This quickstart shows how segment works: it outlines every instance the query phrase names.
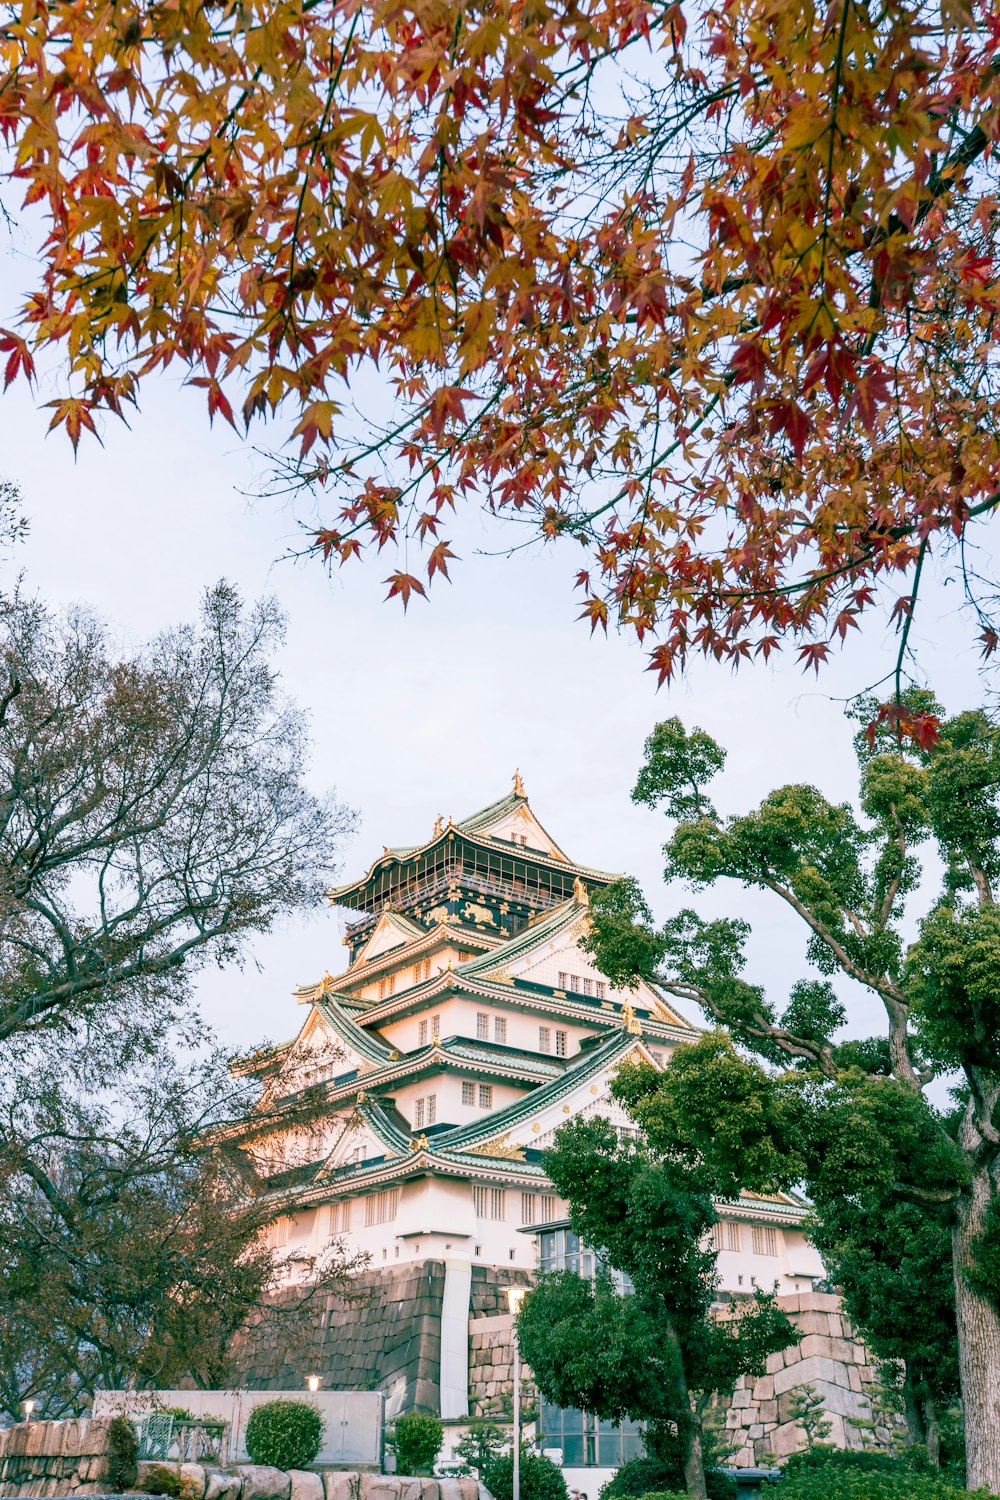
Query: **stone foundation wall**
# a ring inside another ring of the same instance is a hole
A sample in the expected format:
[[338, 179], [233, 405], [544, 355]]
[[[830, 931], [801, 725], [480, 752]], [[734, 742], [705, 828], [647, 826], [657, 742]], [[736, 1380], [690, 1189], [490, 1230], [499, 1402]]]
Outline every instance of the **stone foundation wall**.
[[0, 1432], [0, 1496], [41, 1496], [102, 1493], [108, 1490], [108, 1455], [110, 1419], [95, 1418], [91, 1420], [45, 1421], [22, 1422]]
[[359, 1296], [349, 1301], [331, 1294], [317, 1296], [311, 1342], [285, 1346], [276, 1332], [263, 1346], [255, 1339], [252, 1359], [241, 1372], [243, 1382], [249, 1389], [302, 1390], [307, 1375], [318, 1374], [325, 1389], [384, 1391], [388, 1418], [416, 1408], [438, 1413], [440, 1402], [441, 1315], [445, 1270], [443, 1262], [427, 1260], [404, 1266], [366, 1271], [355, 1280]]
[[772, 1454], [780, 1460], [806, 1445], [803, 1430], [791, 1418], [791, 1406], [797, 1391], [810, 1386], [820, 1395], [832, 1427], [827, 1441], [845, 1449], [862, 1447], [861, 1434], [850, 1425], [848, 1418], [869, 1418], [870, 1409], [865, 1398], [877, 1380], [871, 1356], [844, 1314], [839, 1297], [814, 1292], [778, 1297], [778, 1303], [803, 1335], [797, 1346], [768, 1357], [766, 1374], [754, 1381], [741, 1380], [727, 1406], [725, 1423], [737, 1447], [730, 1462], [741, 1468], [766, 1463]]
[[[472, 1416], [505, 1416], [512, 1411], [513, 1379], [513, 1324], [506, 1295], [508, 1286], [531, 1286], [534, 1278], [524, 1271], [505, 1271], [487, 1267], [476, 1267], [473, 1272], [469, 1330], [469, 1411]], [[522, 1408], [529, 1411], [537, 1404], [537, 1393], [532, 1383], [530, 1370], [522, 1364]]]

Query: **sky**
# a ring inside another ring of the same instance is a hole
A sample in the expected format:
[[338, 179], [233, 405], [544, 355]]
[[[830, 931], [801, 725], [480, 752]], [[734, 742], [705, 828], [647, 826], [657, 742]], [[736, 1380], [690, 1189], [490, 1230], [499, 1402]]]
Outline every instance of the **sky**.
[[[457, 527], [452, 584], [435, 583], [429, 602], [384, 603], [384, 579], [397, 565], [384, 554], [330, 575], [315, 561], [288, 560], [303, 544], [303, 503], [245, 498], [260, 464], [227, 426], [209, 429], [202, 396], [165, 377], [147, 390], [131, 429], [106, 427], [103, 448], [85, 435], [77, 460], [63, 435], [45, 436], [54, 384], [44, 378], [34, 398], [20, 382], [2, 397], [5, 439], [0, 474], [21, 486], [31, 530], [20, 556], [27, 586], [56, 608], [83, 601], [113, 622], [125, 644], [195, 615], [202, 591], [226, 576], [250, 599], [274, 594], [288, 616], [288, 635], [279, 662], [285, 689], [309, 720], [313, 744], [310, 780], [317, 790], [331, 788], [360, 815], [361, 827], [341, 859], [344, 879], [362, 873], [385, 845], [424, 841], [438, 813], [459, 818], [507, 793], [519, 767], [534, 811], [572, 859], [639, 877], [658, 914], [688, 903], [708, 914], [744, 914], [754, 925], [748, 974], [776, 999], [807, 972], [800, 927], [774, 898], [728, 886], [695, 896], [663, 885], [660, 848], [668, 830], [662, 816], [633, 806], [629, 797], [646, 736], [657, 721], [673, 714], [707, 729], [732, 752], [716, 801], [725, 813], [746, 809], [782, 781], [809, 781], [837, 800], [853, 794], [851, 731], [840, 700], [883, 675], [894, 658], [894, 639], [877, 620], [818, 678], [803, 675], [791, 655], [738, 672], [699, 662], [684, 682], [657, 690], [642, 649], [631, 636], [590, 637], [571, 587], [582, 554], [569, 542], [508, 557], [487, 555], [506, 541], [473, 511]], [[295, 986], [344, 968], [343, 916], [325, 907], [254, 941], [244, 970], [205, 970], [197, 979], [197, 1006], [228, 1047], [293, 1036], [303, 1018], [290, 995]], [[952, 712], [980, 700], [974, 633], [959, 616], [957, 590], [938, 584], [913, 633], [924, 673]], [[0, 259], [0, 324], [11, 321], [24, 257]], [[866, 1032], [863, 1000], [846, 989], [851, 1031]]]

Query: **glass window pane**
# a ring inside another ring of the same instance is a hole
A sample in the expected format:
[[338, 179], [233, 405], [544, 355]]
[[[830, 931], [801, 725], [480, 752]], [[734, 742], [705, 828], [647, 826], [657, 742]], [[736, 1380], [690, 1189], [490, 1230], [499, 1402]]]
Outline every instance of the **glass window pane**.
[[585, 1451], [583, 1435], [567, 1435], [563, 1442], [563, 1462], [566, 1467], [582, 1467], [585, 1462]]

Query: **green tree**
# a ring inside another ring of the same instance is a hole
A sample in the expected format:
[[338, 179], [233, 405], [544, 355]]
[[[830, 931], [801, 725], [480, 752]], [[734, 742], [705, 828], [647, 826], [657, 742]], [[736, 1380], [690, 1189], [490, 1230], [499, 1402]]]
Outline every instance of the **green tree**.
[[798, 1423], [805, 1433], [807, 1450], [811, 1450], [824, 1442], [832, 1430], [832, 1423], [826, 1415], [822, 1396], [813, 1386], [798, 1388], [792, 1392], [788, 1412], [788, 1419]]
[[[665, 849], [667, 875], [704, 888], [724, 879], [773, 893], [802, 919], [814, 974], [794, 987], [780, 1012], [743, 973], [747, 925], [736, 919], [707, 920], [686, 909], [656, 928], [635, 882], [623, 882], [594, 901], [591, 949], [612, 983], [629, 984], [641, 975], [700, 1005], [766, 1061], [785, 1064], [779, 1074], [745, 1058], [718, 1034], [679, 1052], [662, 1079], [651, 1070], [622, 1070], [619, 1090], [653, 1141], [701, 1157], [750, 1187], [807, 1181], [821, 1221], [846, 1215], [859, 1245], [887, 1205], [913, 1205], [948, 1238], [970, 1484], [1000, 1489], [1000, 924], [994, 893], [1000, 870], [1000, 733], [983, 712], [968, 712], [941, 723], [939, 737], [921, 746], [897, 734], [893, 720], [863, 703], [857, 713], [871, 727], [857, 736], [859, 806], [832, 803], [811, 785], [782, 786], [750, 813], [722, 819], [708, 798], [707, 785], [723, 765], [723, 753], [708, 736], [673, 719], [655, 728], [633, 796], [650, 807], [662, 806], [675, 825]], [[866, 994], [874, 1014], [870, 1038], [838, 1045], [834, 1038], [845, 1016], [829, 977], [850, 980]], [[904, 906], [918, 891], [924, 853], [937, 855], [944, 869], [943, 889], [924, 912], [915, 944], [904, 941]], [[944, 1073], [959, 1075], [958, 1110], [942, 1113], [925, 1096], [929, 1084]], [[927, 693], [911, 692], [903, 708], [912, 716], [941, 713]], [[944, 1302], [939, 1287], [930, 1309], [936, 1318]]]
[[730, 1390], [741, 1375], [763, 1373], [768, 1355], [795, 1342], [796, 1333], [771, 1296], [760, 1291], [720, 1319], [711, 1311], [717, 1286], [715, 1252], [710, 1247], [715, 1181], [706, 1164], [651, 1147], [639, 1134], [623, 1137], [608, 1120], [570, 1121], [557, 1132], [555, 1145], [543, 1154], [547, 1172], [560, 1194], [569, 1200], [572, 1228], [628, 1281], [616, 1289], [606, 1269], [592, 1282], [567, 1271], [546, 1275], [524, 1301], [518, 1316], [518, 1337], [539, 1389], [552, 1401], [619, 1421], [625, 1415], [648, 1422], [652, 1447], [674, 1430], [679, 1438], [685, 1482], [691, 1495], [706, 1496], [701, 1425], [715, 1393]]

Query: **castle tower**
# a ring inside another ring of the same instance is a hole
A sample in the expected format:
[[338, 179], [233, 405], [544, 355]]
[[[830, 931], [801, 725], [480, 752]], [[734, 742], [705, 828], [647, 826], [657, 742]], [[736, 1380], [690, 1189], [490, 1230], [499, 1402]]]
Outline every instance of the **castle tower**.
[[[356, 1317], [330, 1318], [317, 1351], [326, 1385], [383, 1387], [390, 1414], [416, 1405], [453, 1419], [490, 1406], [499, 1386], [477, 1362], [476, 1322], [503, 1314], [505, 1285], [530, 1282], [541, 1254], [550, 1262], [566, 1249], [566, 1209], [545, 1177], [541, 1153], [567, 1119], [598, 1113], [633, 1128], [608, 1091], [613, 1071], [628, 1057], [668, 1067], [671, 1050], [698, 1033], [660, 989], [644, 983], [627, 992], [613, 990], [581, 946], [589, 924], [589, 897], [616, 877], [573, 862], [541, 825], [516, 774], [509, 795], [460, 822], [439, 817], [424, 845], [387, 849], [362, 878], [330, 892], [331, 903], [359, 914], [346, 930], [347, 968], [295, 992], [307, 1013], [295, 1040], [245, 1063], [263, 1081], [265, 1102], [321, 1084], [326, 1108], [322, 1129], [300, 1142], [277, 1143], [273, 1187], [287, 1209], [275, 1232], [293, 1273], [295, 1252], [314, 1252], [336, 1234], [368, 1256], [373, 1298], [361, 1329]], [[800, 1234], [803, 1205], [789, 1197], [720, 1205], [720, 1270], [726, 1287], [777, 1284], [785, 1292], [808, 1288], [821, 1268]], [[299, 1384], [299, 1372], [271, 1371], [256, 1382]]]

